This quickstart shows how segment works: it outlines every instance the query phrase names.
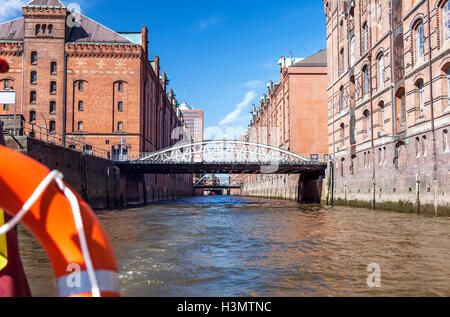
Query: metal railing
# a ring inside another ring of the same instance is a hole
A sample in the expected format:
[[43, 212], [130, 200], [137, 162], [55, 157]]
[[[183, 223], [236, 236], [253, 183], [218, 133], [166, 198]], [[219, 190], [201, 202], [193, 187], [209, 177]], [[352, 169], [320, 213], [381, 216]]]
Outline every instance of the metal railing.
[[88, 155], [101, 158], [111, 160], [111, 155], [109, 151], [91, 145], [74, 138], [69, 137], [65, 136], [65, 141], [63, 136], [53, 131], [50, 131], [46, 128], [33, 124], [29, 123], [25, 123], [23, 129], [23, 134], [31, 138], [47, 143], [52, 144], [73, 150]]

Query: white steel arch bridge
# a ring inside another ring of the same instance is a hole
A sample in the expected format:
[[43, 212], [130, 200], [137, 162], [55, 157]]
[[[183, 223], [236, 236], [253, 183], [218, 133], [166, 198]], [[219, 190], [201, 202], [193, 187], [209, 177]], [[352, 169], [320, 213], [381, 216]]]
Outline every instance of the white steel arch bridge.
[[133, 157], [129, 155], [125, 158], [115, 162], [123, 170], [146, 174], [195, 174], [199, 173], [210, 174], [290, 174], [317, 173], [323, 173], [326, 168], [326, 163], [317, 162], [300, 155], [278, 148], [258, 143], [234, 140], [214, 140], [192, 143], [183, 143], [152, 153], [142, 153]]

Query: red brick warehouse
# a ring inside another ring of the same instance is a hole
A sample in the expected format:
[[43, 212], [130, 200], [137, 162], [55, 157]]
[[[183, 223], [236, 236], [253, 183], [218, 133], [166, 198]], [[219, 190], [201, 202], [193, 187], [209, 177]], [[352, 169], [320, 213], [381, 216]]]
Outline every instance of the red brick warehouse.
[[[148, 32], [145, 26], [141, 32], [121, 33], [111, 30], [81, 14], [71, 11], [58, 0], [34, 0], [23, 6], [23, 18], [0, 24], [0, 56], [6, 59], [12, 67], [7, 75], [0, 76], [0, 89], [17, 91], [17, 112], [25, 118], [27, 135], [32, 128], [37, 134], [40, 128], [47, 130], [52, 134], [62, 135], [66, 140], [64, 145], [89, 152], [94, 148], [110, 151], [113, 158], [122, 153], [131, 155], [143, 152], [147, 153], [171, 146], [177, 141], [172, 139], [172, 130], [184, 125], [174, 94], [167, 91], [168, 77], [161, 71], [158, 56], [152, 62], [148, 57]], [[14, 114], [13, 106], [1, 105], [0, 115]], [[155, 178], [154, 182], [163, 183], [162, 190], [170, 186]], [[162, 195], [153, 193], [148, 196]]]

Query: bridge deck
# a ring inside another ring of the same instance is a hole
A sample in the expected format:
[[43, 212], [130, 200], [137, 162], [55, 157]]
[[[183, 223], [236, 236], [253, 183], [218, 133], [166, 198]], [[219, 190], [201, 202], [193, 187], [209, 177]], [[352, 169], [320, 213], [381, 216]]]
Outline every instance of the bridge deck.
[[323, 174], [327, 166], [327, 163], [311, 162], [287, 163], [283, 163], [275, 165], [268, 165], [252, 163], [171, 163], [152, 163], [135, 161], [131, 162], [116, 162], [116, 164], [122, 171], [146, 174], [232, 174], [313, 174], [318, 173]]

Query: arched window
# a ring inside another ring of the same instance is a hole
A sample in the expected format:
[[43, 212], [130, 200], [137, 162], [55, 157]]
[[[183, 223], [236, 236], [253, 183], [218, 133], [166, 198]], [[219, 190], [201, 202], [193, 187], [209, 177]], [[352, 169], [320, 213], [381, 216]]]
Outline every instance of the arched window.
[[49, 25], [48, 28], [48, 33], [51, 34], [53, 33], [53, 25]]
[[364, 118], [364, 122], [365, 138], [369, 138], [371, 133], [371, 123], [370, 114], [369, 110], [365, 110], [363, 114]]
[[448, 1], [444, 4], [442, 12], [443, 18], [443, 36], [444, 42], [450, 40], [450, 1]]
[[421, 149], [420, 138], [418, 137], [416, 137], [415, 142], [415, 148], [416, 158], [420, 158], [421, 154]]
[[355, 36], [352, 36], [351, 40], [350, 41], [350, 67], [353, 67], [355, 64], [356, 59], [355, 56]]
[[363, 95], [365, 95], [369, 93], [370, 89], [370, 82], [368, 66], [364, 66], [362, 71], [363, 75]]
[[42, 34], [46, 34], [47, 27], [48, 26], [44, 24], [43, 26], [42, 24]]
[[376, 42], [379, 39], [381, 31], [381, 16], [382, 14], [380, 0], [376, 0], [375, 3], [375, 16], [376, 28], [376, 32], [375, 37], [376, 35]]
[[447, 97], [448, 103], [447, 101], [447, 106], [450, 106], [450, 66], [449, 66], [446, 71], [447, 90]]
[[419, 111], [419, 116], [422, 117], [425, 115], [425, 110], [424, 91], [424, 85], [423, 80], [419, 80], [417, 84], [417, 88]]
[[345, 91], [343, 86], [341, 86], [340, 91], [340, 111], [343, 112], [345, 108]]
[[397, 169], [401, 168], [405, 168], [407, 165], [407, 156], [405, 143], [401, 142], [398, 142], [396, 146], [396, 155], [394, 158], [394, 162], [395, 166]]
[[363, 50], [365, 53], [368, 49], [368, 47], [369, 43], [368, 44], [369, 37], [369, 33], [368, 24], [366, 21], [363, 26]]
[[340, 126], [340, 148], [343, 149], [345, 144], [345, 126], [343, 122]]
[[423, 61], [424, 55], [424, 28], [422, 23], [420, 23], [416, 26], [414, 34], [415, 33], [414, 41], [415, 39], [415, 49], [416, 57], [415, 59], [416, 63], [419, 62]]
[[385, 115], [385, 106], [383, 101], [382, 100], [379, 104], [379, 115], [378, 119], [379, 123], [378, 122], [380, 131], [384, 131]]
[[385, 65], [384, 56], [385, 55], [381, 54], [378, 59], [379, 77], [379, 82], [381, 88], [384, 85], [385, 81]]
[[443, 131], [442, 138], [443, 152], [446, 153], [450, 152], [448, 136], [448, 130], [446, 129], [444, 130]]
[[40, 24], [37, 24], [35, 27], [35, 35], [39, 35], [41, 32], [41, 28]]
[[340, 64], [339, 64], [340, 66], [339, 73], [343, 73], [344, 72], [345, 64], [344, 53], [344, 49], [342, 48], [340, 52]]
[[423, 157], [426, 157], [427, 155], [427, 138], [428, 137], [424, 136], [422, 138], [422, 151]]

